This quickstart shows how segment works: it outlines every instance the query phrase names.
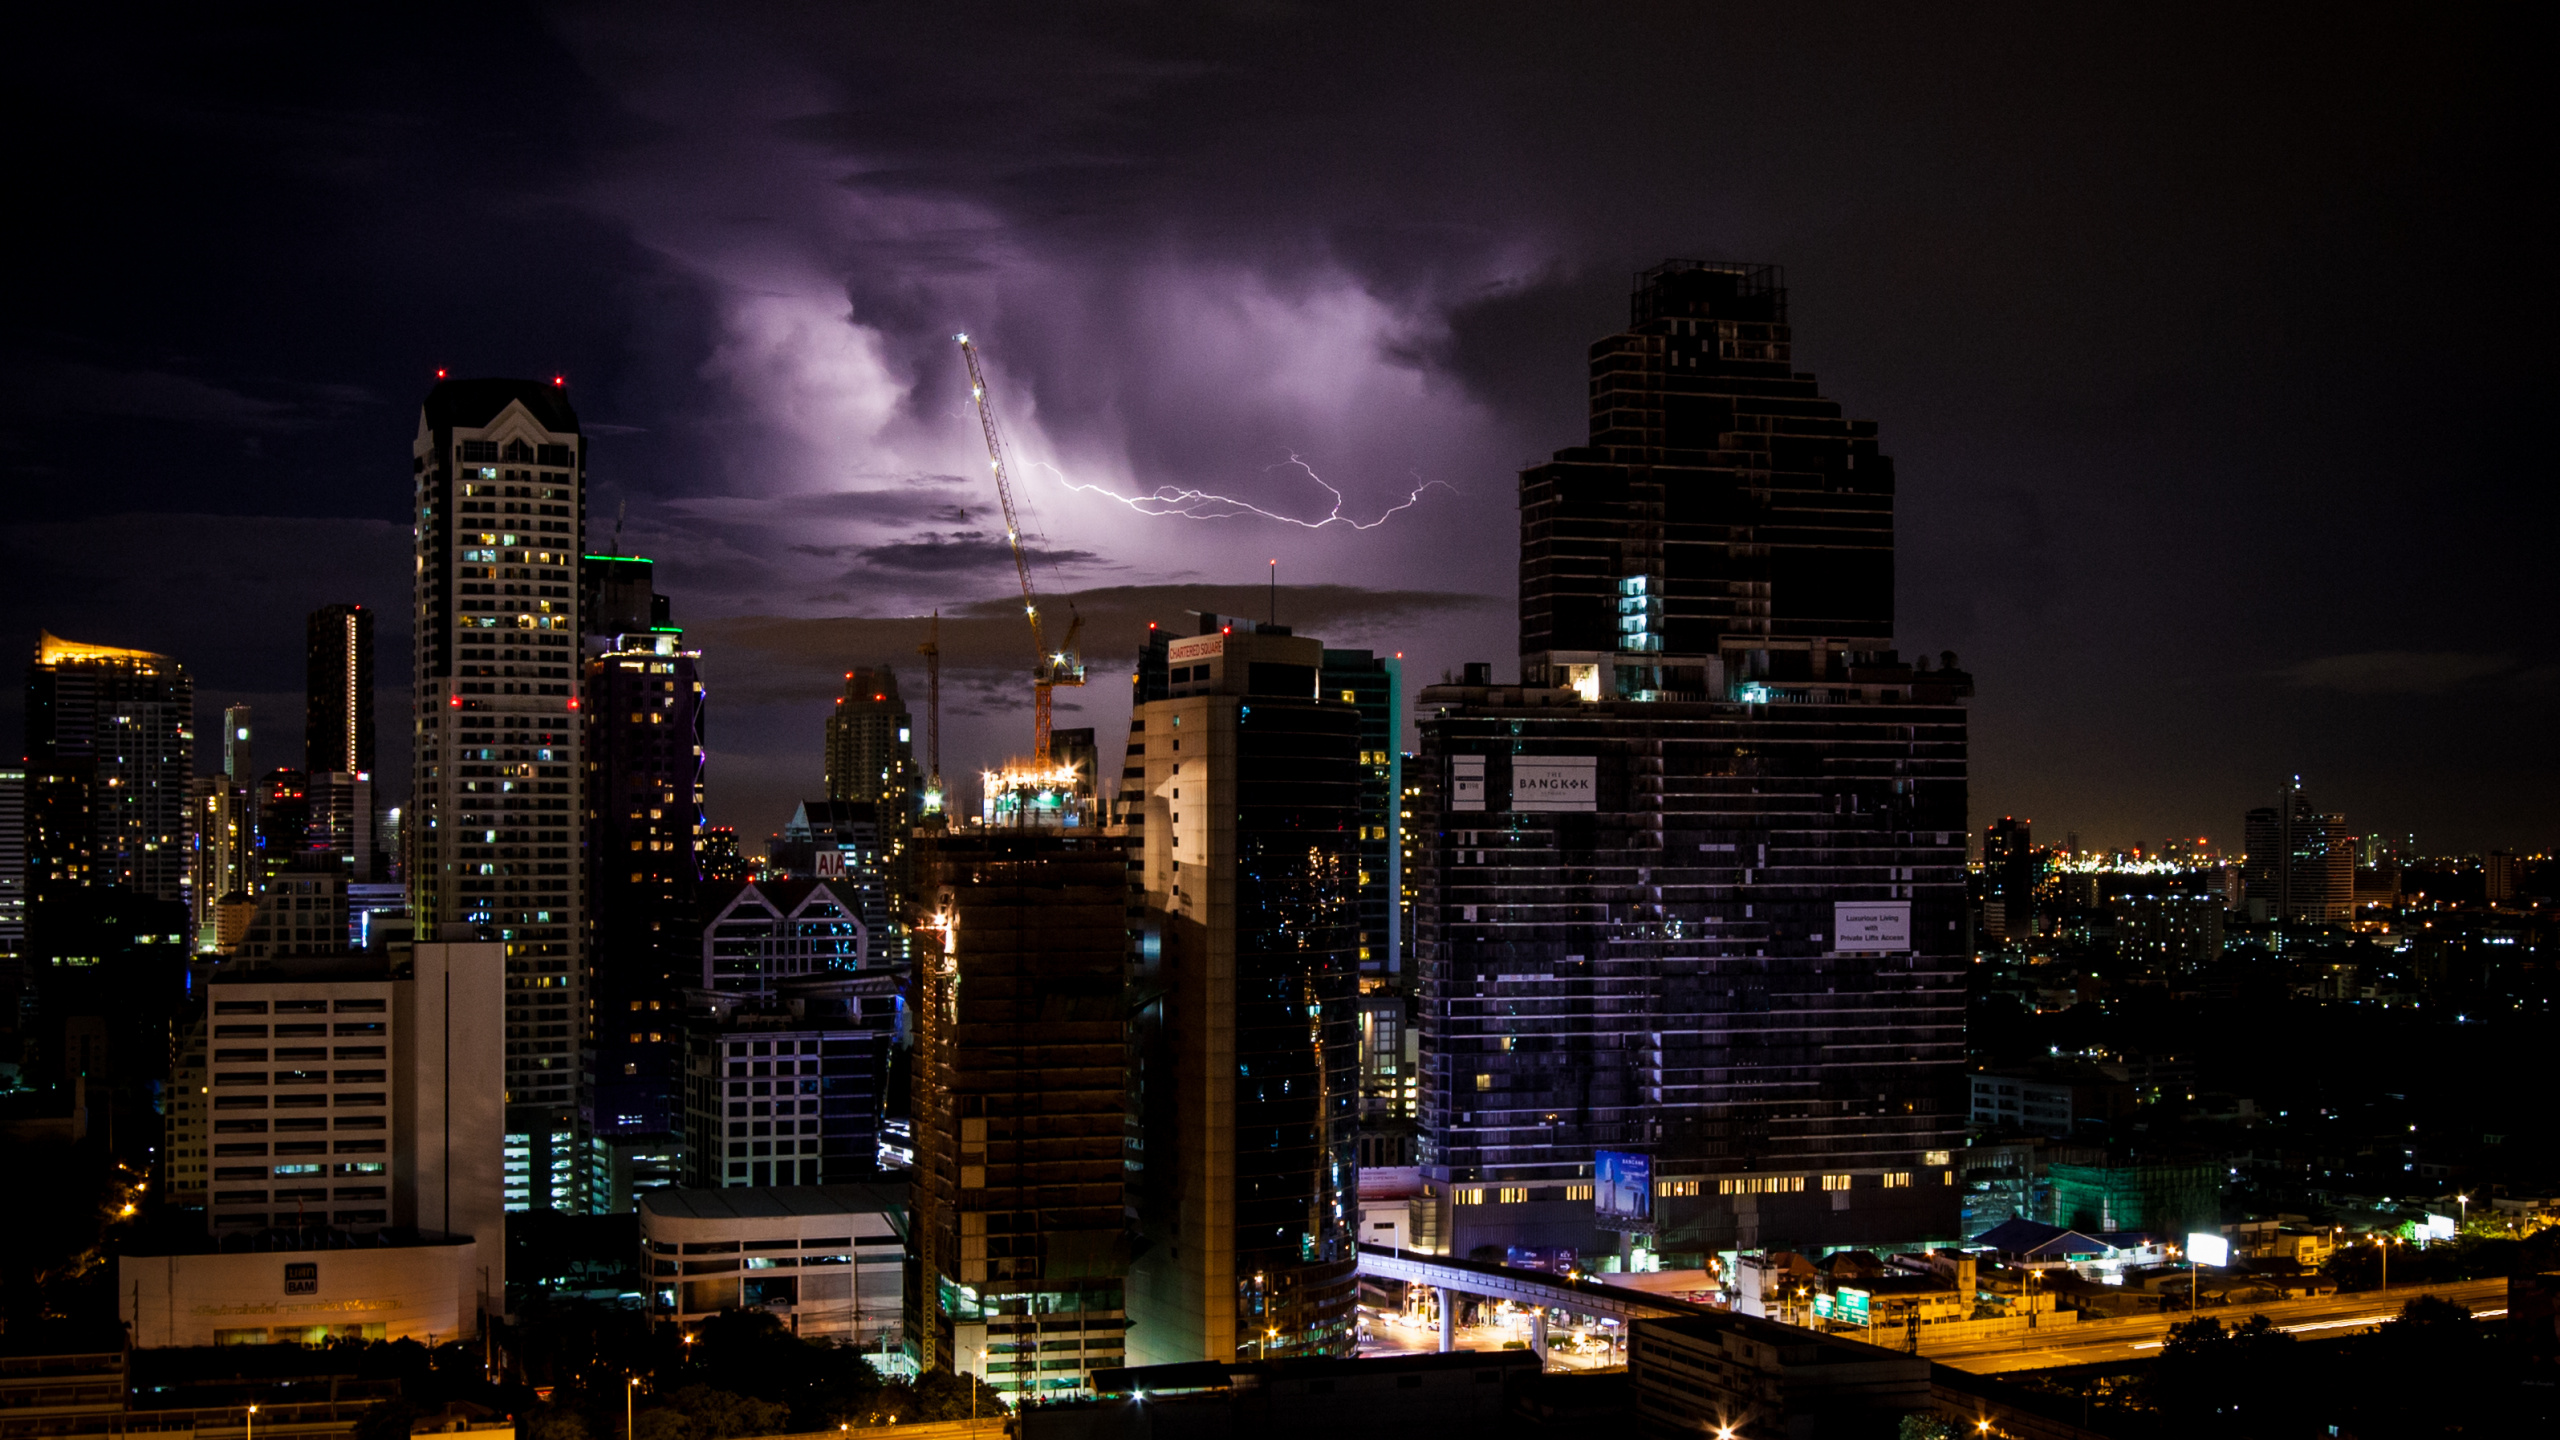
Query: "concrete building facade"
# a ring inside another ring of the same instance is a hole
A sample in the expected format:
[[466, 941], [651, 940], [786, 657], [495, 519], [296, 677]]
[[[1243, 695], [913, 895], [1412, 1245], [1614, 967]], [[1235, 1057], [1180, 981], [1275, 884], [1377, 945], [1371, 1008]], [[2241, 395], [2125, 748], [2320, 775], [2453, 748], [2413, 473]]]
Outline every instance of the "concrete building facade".
[[448, 926], [496, 939], [507, 948], [503, 1074], [512, 1146], [528, 1153], [521, 1203], [534, 1208], [578, 1209], [577, 1105], [586, 1014], [583, 728], [578, 708], [581, 557], [588, 455], [578, 419], [560, 386], [527, 379], [441, 380], [425, 398], [413, 444], [415, 532], [415, 725], [411, 812], [404, 818], [410, 909], [421, 936], [440, 937]]

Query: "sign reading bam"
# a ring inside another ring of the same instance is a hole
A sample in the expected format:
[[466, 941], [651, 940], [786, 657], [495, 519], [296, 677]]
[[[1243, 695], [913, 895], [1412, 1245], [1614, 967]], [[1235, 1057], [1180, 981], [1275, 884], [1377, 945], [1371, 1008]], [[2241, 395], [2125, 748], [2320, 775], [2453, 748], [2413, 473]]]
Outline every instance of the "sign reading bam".
[[1516, 812], [1596, 811], [1596, 757], [1543, 757], [1515, 756], [1511, 761], [1511, 809]]

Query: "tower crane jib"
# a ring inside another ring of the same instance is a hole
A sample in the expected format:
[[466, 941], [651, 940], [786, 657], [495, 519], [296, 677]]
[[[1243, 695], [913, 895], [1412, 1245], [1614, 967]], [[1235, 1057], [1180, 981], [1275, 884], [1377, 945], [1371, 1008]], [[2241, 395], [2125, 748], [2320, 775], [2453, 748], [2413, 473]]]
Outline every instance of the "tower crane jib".
[[1010, 550], [1015, 566], [1034, 649], [1035, 734], [1034, 763], [1043, 770], [1051, 764], [1052, 690], [1057, 685], [1082, 686], [1086, 671], [1076, 647], [1082, 622], [1070, 603], [1070, 623], [1062, 644], [1054, 651], [1048, 645], [1026, 544], [1009, 481], [1006, 450], [994, 415], [976, 345], [967, 334], [954, 336], [963, 354], [972, 387], [972, 398], [980, 419]]

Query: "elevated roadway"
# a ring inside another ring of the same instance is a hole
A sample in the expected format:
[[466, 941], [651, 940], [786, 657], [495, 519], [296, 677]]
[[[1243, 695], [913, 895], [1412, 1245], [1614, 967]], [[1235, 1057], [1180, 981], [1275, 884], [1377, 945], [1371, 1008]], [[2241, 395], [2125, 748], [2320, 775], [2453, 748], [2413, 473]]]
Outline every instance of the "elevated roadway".
[[[2413, 1286], [2254, 1305], [2237, 1305], [2116, 1320], [2098, 1321], [1947, 1342], [1930, 1342], [1924, 1327], [1920, 1353], [1941, 1364], [1980, 1375], [2071, 1367], [2138, 1363], [2156, 1357], [2171, 1327], [2199, 1315], [2221, 1320], [2227, 1326], [2245, 1323], [2250, 1316], [2263, 1314], [2280, 1327], [2306, 1340], [2376, 1326], [2397, 1317], [2403, 1305], [2419, 1295], [2432, 1295], [2462, 1303], [2484, 1319], [2504, 1316], [2506, 1280], [2493, 1279]], [[1898, 1348], [1901, 1336], [1880, 1331], [1877, 1342]]]

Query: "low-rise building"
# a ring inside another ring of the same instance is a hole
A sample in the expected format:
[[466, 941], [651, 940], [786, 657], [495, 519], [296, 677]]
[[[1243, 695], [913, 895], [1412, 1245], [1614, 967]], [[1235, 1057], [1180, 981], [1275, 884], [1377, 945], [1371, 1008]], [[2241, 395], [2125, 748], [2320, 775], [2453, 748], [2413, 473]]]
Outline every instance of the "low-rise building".
[[683, 1162], [687, 1183], [694, 1186], [832, 1186], [867, 1182], [876, 1174], [888, 1056], [899, 1024], [898, 977], [890, 971], [828, 974], [790, 981], [761, 996], [696, 990], [686, 1032]]
[[1737, 1313], [1635, 1322], [1629, 1353], [1640, 1430], [1648, 1434], [1893, 1434], [1898, 1416], [1931, 1409], [1931, 1364], [1927, 1359]]
[[117, 1295], [135, 1347], [453, 1337], [475, 1331], [483, 1313], [503, 1306], [506, 1283], [503, 1192], [505, 946], [474, 941], [419, 944], [363, 954], [245, 956], [221, 963], [205, 978], [207, 1056], [173, 1138], [211, 1152], [206, 1234], [185, 1242], [131, 1249], [118, 1257]]
[[484, 1249], [470, 1236], [403, 1237], [389, 1232], [355, 1237], [339, 1231], [269, 1230], [250, 1249], [121, 1258], [118, 1275], [123, 1314], [136, 1347], [191, 1347], [278, 1343], [317, 1344], [332, 1340], [414, 1340], [430, 1345], [477, 1332]]
[[1999, 1132], [2034, 1134], [2068, 1138], [2081, 1126], [2115, 1119], [2133, 1110], [2133, 1086], [2090, 1066], [2035, 1066], [1971, 1075], [1971, 1118], [1974, 1124]]
[[640, 1247], [652, 1324], [690, 1327], [723, 1310], [756, 1309], [771, 1313], [804, 1339], [833, 1339], [898, 1360], [905, 1355], [903, 1315], [908, 1216], [906, 1186], [894, 1184], [771, 1187], [668, 1188], [638, 1196]]

